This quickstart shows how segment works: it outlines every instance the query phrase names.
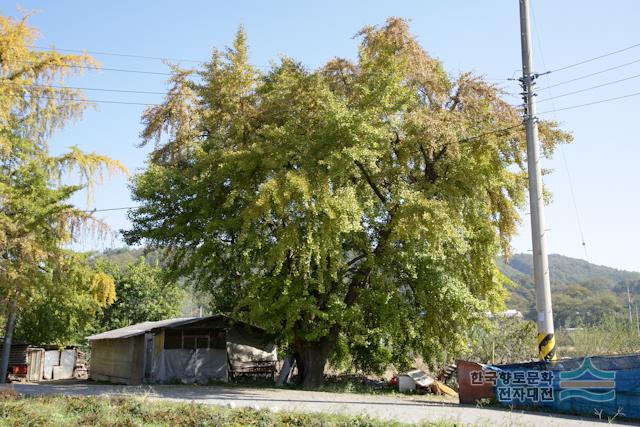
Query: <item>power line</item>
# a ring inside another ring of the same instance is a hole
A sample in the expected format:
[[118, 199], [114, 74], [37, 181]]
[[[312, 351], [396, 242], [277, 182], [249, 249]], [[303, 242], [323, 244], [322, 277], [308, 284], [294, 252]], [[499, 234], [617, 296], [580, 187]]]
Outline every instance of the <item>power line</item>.
[[475, 136], [461, 139], [457, 141], [456, 142], [460, 143], [472, 141], [476, 139], [482, 138], [482, 137], [494, 134], [503, 132], [517, 128], [522, 126], [522, 123], [519, 123], [519, 124], [501, 128], [492, 130]]
[[80, 68], [99, 71], [107, 71], [128, 73], [143, 74], [149, 75], [153, 75], [172, 76], [172, 73], [164, 72], [149, 71], [145, 70], [127, 69], [116, 68], [94, 67], [88, 67], [72, 65], [66, 64], [61, 65], [73, 68]]
[[[99, 51], [93, 51], [77, 49], [62, 49], [51, 47], [35, 46], [36, 49], [41, 49], [45, 50], [66, 52], [75, 53], [85, 53], [95, 55], [102, 55], [119, 57], [136, 58], [154, 60], [164, 60], [180, 62], [187, 62], [201, 64], [205, 64], [207, 61], [191, 59], [185, 59], [166, 57], [162, 57], [141, 55], [124, 53]], [[112, 69], [114, 68], [96, 68], [99, 70], [115, 71], [140, 73], [161, 74], [172, 75], [169, 73], [163, 73], [149, 72], [142, 70]], [[272, 69], [272, 65], [249, 64], [255, 68]], [[512, 80], [505, 78], [493, 78], [485, 77], [485, 81], [507, 81]]]
[[[157, 106], [162, 104], [154, 103], [134, 102], [90, 99], [70, 98], [59, 98], [51, 96], [30, 94], [30, 95], [37, 98], [50, 99], [62, 101], [69, 101], [86, 102], [97, 103], [116, 104], [129, 105], [152, 106]], [[636, 96], [640, 95], [640, 92], [630, 94], [586, 103], [557, 109], [554, 109], [538, 113], [538, 115], [546, 114], [588, 106], [612, 101]], [[508, 128], [504, 128], [489, 132], [488, 134], [511, 129], [514, 127], [510, 127]], [[465, 139], [476, 139], [485, 135], [484, 133], [480, 135]]]
[[[75, 53], [85, 53], [93, 55], [99, 55], [119, 57], [134, 58], [165, 61], [186, 62], [200, 64], [204, 64], [208, 61], [189, 59], [151, 56], [134, 54], [112, 52], [83, 50], [77, 49], [64, 49], [52, 47], [35, 46], [36, 49]], [[261, 65], [253, 64], [251, 65], [257, 68], [272, 68], [268, 65]]]
[[587, 106], [599, 104], [617, 100], [638, 96], [640, 95], [640, 92], [636, 92], [630, 94], [611, 98], [590, 102], [582, 104], [575, 105], [562, 108], [550, 110], [538, 113], [538, 115], [553, 113], [560, 111], [570, 110]]
[[[564, 164], [565, 170], [575, 214], [577, 226], [585, 256], [585, 260], [588, 260], [587, 246], [586, 245], [582, 224], [574, 189], [573, 182], [563, 144], [559, 144], [561, 156]], [[543, 67], [546, 68], [542, 46], [537, 25], [537, 21], [535, 15], [534, 9], [532, 6], [532, 14], [535, 32], [540, 48], [540, 54]], [[540, 102], [547, 100], [547, 99], [551, 100], [552, 107], [555, 111], [556, 107], [554, 97], [552, 92], [549, 88], [549, 98], [541, 100]], [[545, 73], [545, 79], [549, 85], [549, 73]], [[558, 121], [554, 111], [553, 116], [556, 122]], [[570, 94], [563, 94], [559, 97], [567, 96]], [[585, 91], [593, 88], [582, 90]]]
[[553, 73], [569, 69], [575, 67], [607, 57], [619, 53], [638, 47], [640, 43], [638, 43], [633, 45], [614, 51], [584, 60], [562, 67], [554, 69], [549, 72]]
[[[44, 85], [40, 84], [31, 84], [15, 82], [0, 79], [0, 84], [9, 84], [17, 86], [59, 89], [71, 89], [93, 91], [124, 93], [140, 94], [167, 95], [167, 92], [149, 91], [142, 91], [119, 89], [99, 88], [75, 86]], [[156, 106], [162, 104], [152, 103], [133, 102], [123, 101], [103, 100], [72, 98], [63, 98], [58, 100], [67, 101], [89, 102], [98, 103], [120, 104], [129, 105], [141, 105]], [[58, 98], [42, 94], [29, 94], [30, 96], [47, 99], [58, 99]]]
[[591, 73], [567, 80], [548, 86], [539, 89], [539, 91], [543, 90], [547, 90], [551, 88], [567, 84], [590, 77], [604, 73], [621, 68], [640, 62], [640, 59], [638, 59], [633, 61], [616, 66], [608, 68]]
[[97, 88], [88, 87], [68, 86], [49, 85], [33, 84], [26, 84], [15, 82], [8, 81], [4, 81], [0, 80], [0, 83], [10, 84], [19, 86], [28, 87], [39, 87], [43, 88], [64, 89], [71, 89], [91, 91], [113, 92], [122, 93], [145, 94], [162, 95], [166, 95], [168, 92], [145, 91], [131, 90], [119, 89]]
[[[162, 105], [155, 103], [132, 102], [124, 101], [98, 100], [94, 99], [66, 98], [59, 99], [55, 97], [40, 95], [31, 95], [38, 98], [50, 99], [64, 101], [90, 102], [93, 103], [119, 104], [126, 105], [155, 106]], [[538, 115], [553, 113], [560, 111], [564, 111], [607, 102], [628, 98], [640, 95], [640, 92], [630, 94], [586, 103], [556, 109], [548, 110], [543, 112], [539, 112]], [[465, 139], [457, 142], [463, 142], [463, 141], [476, 139], [486, 135], [511, 129], [517, 126], [512, 127], [509, 127], [500, 129], [476, 136]]]
[[[206, 61], [191, 59], [164, 57], [142, 55], [116, 52], [94, 51], [75, 49], [61, 49], [50, 47], [36, 46], [37, 49], [42, 49], [56, 51], [79, 53], [87, 53], [97, 55], [103, 55], [120, 57], [137, 58], [153, 60], [164, 60], [202, 64], [206, 63]], [[160, 75], [171, 76], [172, 73], [133, 69], [92, 67], [79, 66], [67, 64], [61, 66], [98, 70], [153, 75]], [[549, 73], [553, 73], [565, 70], [635, 48], [640, 46], [640, 43], [627, 47], [562, 67], [549, 71]], [[613, 67], [565, 81], [540, 89], [543, 90], [569, 83], [636, 63], [640, 61], [640, 59], [614, 67]], [[251, 64], [257, 68], [269, 68], [271, 66]], [[500, 81], [507, 81], [511, 79], [499, 79], [487, 78], [487, 80]]]
[[70, 98], [59, 98], [52, 96], [40, 95], [36, 95], [30, 94], [30, 96], [37, 98], [49, 99], [61, 101], [70, 101], [83, 102], [98, 103], [115, 104], [130, 105], [153, 106], [157, 106], [161, 104], [153, 103], [132, 102], [124, 101], [98, 100], [92, 99]]
[[138, 208], [141, 206], [132, 206], [130, 207], [120, 207], [110, 208], [96, 209], [86, 210], [82, 210], [82, 212], [89, 213], [99, 212], [112, 211], [125, 210]]
[[538, 101], [539, 103], [555, 99], [572, 95], [584, 92], [603, 87], [630, 80], [640, 77], [640, 74], [633, 76], [604, 83], [599, 85], [593, 86], [578, 90], [558, 95], [554, 97], [550, 92], [551, 97], [545, 98]]
[[[173, 73], [142, 70], [133, 69], [111, 68], [89, 66], [69, 64], [56, 64], [56, 66], [71, 68], [76, 68], [89, 70], [102, 71], [111, 71], [116, 72], [131, 73], [151, 75], [156, 75], [171, 76]], [[33, 61], [22, 60], [17, 62], [22, 62], [29, 63], [33, 64]]]
[[45, 50], [65, 52], [76, 53], [83, 53], [95, 55], [113, 56], [120, 57], [136, 58], [153, 60], [168, 61], [184, 62], [197, 63], [205, 63], [205, 61], [189, 59], [174, 58], [168, 57], [161, 57], [141, 55], [120, 53], [112, 52], [98, 51], [94, 51], [75, 49], [64, 49], [60, 48], [39, 46], [35, 46], [35, 48]]

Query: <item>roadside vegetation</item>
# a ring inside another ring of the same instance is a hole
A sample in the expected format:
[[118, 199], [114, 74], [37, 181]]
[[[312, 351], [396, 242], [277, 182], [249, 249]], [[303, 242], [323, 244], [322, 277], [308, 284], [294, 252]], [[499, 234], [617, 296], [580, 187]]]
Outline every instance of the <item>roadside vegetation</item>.
[[640, 335], [638, 331], [636, 323], [631, 323], [628, 318], [620, 316], [609, 316], [597, 324], [590, 326], [579, 327], [571, 330], [561, 329], [558, 334], [559, 352], [562, 357], [572, 357], [594, 355], [607, 355], [624, 354], [640, 352]]
[[81, 91], [64, 85], [65, 81], [99, 65], [88, 55], [64, 55], [57, 52], [39, 52], [33, 49], [38, 32], [28, 25], [28, 17], [18, 21], [0, 15], [0, 139], [0, 267], [0, 298], [4, 320], [3, 352], [0, 365], [0, 381], [4, 383], [14, 331], [29, 334], [34, 341], [60, 344], [77, 337], [97, 312], [115, 301], [115, 285], [112, 277], [90, 265], [86, 255], [69, 249], [73, 244], [88, 236], [103, 238], [109, 233], [104, 223], [92, 214], [72, 204], [72, 197], [84, 193], [90, 202], [93, 189], [106, 177], [118, 173], [127, 173], [125, 166], [118, 161], [96, 153], [83, 152], [77, 146], [64, 149], [50, 147], [49, 142], [54, 133], [79, 118], [91, 104], [85, 100]]
[[456, 357], [480, 363], [493, 363], [498, 364], [528, 361], [537, 359], [537, 345], [536, 341], [537, 329], [535, 322], [514, 318], [497, 318], [482, 325], [475, 326], [470, 335], [469, 349]]
[[[612, 315], [627, 316], [630, 308], [635, 321], [636, 306], [640, 298], [640, 273], [615, 269], [590, 263], [584, 260], [553, 254], [548, 257], [552, 286], [554, 321], [556, 328], [572, 328], [596, 325]], [[497, 261], [501, 271], [514, 282], [515, 286], [509, 287], [508, 307], [521, 311], [525, 319], [536, 320], [532, 258], [531, 254], [516, 254], [507, 261], [501, 260]]]
[[[358, 417], [343, 415], [281, 411], [276, 412], [263, 409], [241, 408], [158, 402], [132, 398], [66, 397], [50, 397], [22, 398], [12, 393], [4, 395], [0, 403], [0, 425], [5, 426], [167, 426], [295, 426], [303, 426], [396, 427], [408, 425], [396, 422], [378, 420], [366, 417]], [[457, 424], [444, 422], [424, 423], [421, 426], [448, 427]]]

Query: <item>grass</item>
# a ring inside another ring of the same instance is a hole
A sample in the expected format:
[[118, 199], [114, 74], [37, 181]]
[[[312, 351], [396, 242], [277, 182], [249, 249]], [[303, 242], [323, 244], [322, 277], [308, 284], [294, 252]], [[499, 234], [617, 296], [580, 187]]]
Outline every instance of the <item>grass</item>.
[[[174, 426], [298, 426], [303, 427], [310, 426], [327, 427], [331, 426], [380, 427], [393, 426], [398, 427], [407, 425], [396, 422], [379, 420], [361, 416], [357, 417], [344, 415], [294, 412], [285, 411], [279, 412], [246, 408], [233, 408], [195, 404], [158, 402], [138, 398], [45, 396], [37, 397], [21, 397], [15, 393], [8, 392], [0, 394], [0, 426]], [[432, 423], [424, 423], [423, 426], [450, 427], [458, 424], [445, 421]]]
[[630, 324], [626, 318], [608, 317], [598, 324], [575, 329], [571, 331], [560, 329], [558, 332], [557, 342], [562, 346], [559, 350], [561, 356], [565, 356], [574, 357], [592, 355], [625, 354], [640, 352], [640, 337], [635, 324]]

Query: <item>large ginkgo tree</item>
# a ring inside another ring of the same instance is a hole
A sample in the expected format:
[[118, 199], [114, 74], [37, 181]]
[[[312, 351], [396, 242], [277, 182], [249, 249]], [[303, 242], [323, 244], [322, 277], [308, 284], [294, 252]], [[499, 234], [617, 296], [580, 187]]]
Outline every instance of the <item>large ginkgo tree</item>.
[[[130, 243], [143, 241], [168, 250], [173, 274], [187, 277], [201, 288], [212, 293], [215, 309], [261, 326], [289, 348], [296, 359], [300, 381], [309, 388], [320, 384], [329, 357], [348, 357], [355, 367], [373, 371], [389, 362], [403, 363], [419, 355], [429, 356], [458, 350], [465, 345], [465, 332], [487, 310], [501, 305], [504, 279], [495, 266], [496, 256], [509, 253], [509, 243], [519, 221], [518, 208], [524, 206], [526, 189], [526, 148], [519, 110], [502, 99], [501, 89], [470, 73], [451, 76], [440, 62], [423, 51], [403, 19], [389, 19], [383, 27], [366, 27], [357, 34], [361, 41], [356, 62], [338, 58], [313, 71], [286, 57], [263, 73], [249, 63], [245, 34], [241, 28], [232, 48], [214, 52], [211, 61], [198, 70], [173, 69], [172, 88], [163, 104], [145, 111], [143, 141], [156, 143], [146, 170], [135, 178], [132, 192], [142, 206], [131, 213], [133, 228], [125, 234]], [[570, 138], [551, 123], [542, 123], [541, 138], [546, 153]]]

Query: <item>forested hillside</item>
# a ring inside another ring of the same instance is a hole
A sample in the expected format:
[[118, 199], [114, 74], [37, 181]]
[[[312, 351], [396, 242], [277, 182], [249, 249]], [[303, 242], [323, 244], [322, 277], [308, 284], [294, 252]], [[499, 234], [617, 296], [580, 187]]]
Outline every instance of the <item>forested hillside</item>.
[[[593, 324], [610, 314], [628, 315], [627, 284], [630, 290], [632, 301], [640, 301], [640, 273], [621, 270], [593, 264], [583, 260], [552, 254], [549, 258], [555, 320], [558, 327], [573, 327], [584, 324]], [[527, 319], [535, 320], [535, 294], [533, 280], [532, 256], [528, 254], [516, 254], [506, 264], [503, 260], [499, 261], [500, 270], [514, 282], [507, 304], [508, 308], [514, 308], [522, 312]], [[152, 265], [160, 258], [156, 252], [145, 253], [143, 249], [118, 248], [96, 256], [122, 266], [135, 262], [142, 256]], [[183, 315], [198, 315], [200, 305], [193, 301], [202, 301], [203, 296], [195, 297], [187, 295], [183, 309]], [[635, 317], [635, 305], [632, 310]]]
[[[549, 258], [554, 314], [557, 326], [571, 327], [581, 324], [590, 324], [596, 322], [606, 315], [615, 313], [627, 315], [628, 306], [627, 289], [628, 285], [633, 300], [640, 300], [640, 273], [621, 270], [593, 264], [583, 260], [552, 254]], [[535, 298], [532, 267], [532, 256], [528, 254], [516, 254], [506, 263], [500, 260], [500, 269], [516, 284], [511, 290], [511, 296], [507, 306], [520, 310], [529, 319], [535, 319]]]
[[[113, 264], [123, 269], [130, 265], [138, 262], [142, 256], [148, 265], [154, 266], [158, 265], [161, 270], [163, 266], [161, 254], [157, 251], [149, 251], [142, 248], [134, 248], [124, 247], [122, 248], [109, 249], [101, 253], [95, 253], [92, 258], [95, 263], [102, 260]], [[180, 287], [184, 289], [184, 293], [181, 299], [181, 306], [178, 314], [183, 317], [188, 317], [211, 314], [209, 307], [209, 297], [201, 293], [196, 293], [187, 283], [179, 283]]]

